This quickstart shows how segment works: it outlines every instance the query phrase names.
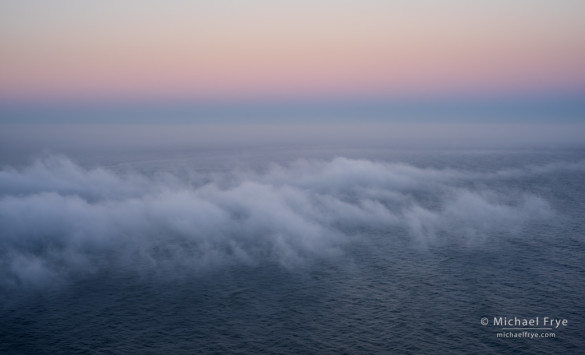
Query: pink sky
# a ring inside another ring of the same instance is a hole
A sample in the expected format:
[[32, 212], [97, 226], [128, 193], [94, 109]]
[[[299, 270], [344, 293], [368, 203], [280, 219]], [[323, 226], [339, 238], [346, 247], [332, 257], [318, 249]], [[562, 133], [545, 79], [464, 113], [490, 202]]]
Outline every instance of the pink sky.
[[238, 98], [455, 95], [466, 93], [534, 93], [584, 90], [585, 86], [585, 2], [576, 0], [475, 2], [451, 0], [427, 1], [423, 0], [386, 2], [367, 0], [362, 1], [302, 0], [285, 5], [264, 0], [234, 1], [151, 1], [137, 2], [105, 0], [98, 2], [63, 0], [52, 1], [25, 0], [0, 2], [0, 99], [32, 100], [121, 99], [207, 99]]

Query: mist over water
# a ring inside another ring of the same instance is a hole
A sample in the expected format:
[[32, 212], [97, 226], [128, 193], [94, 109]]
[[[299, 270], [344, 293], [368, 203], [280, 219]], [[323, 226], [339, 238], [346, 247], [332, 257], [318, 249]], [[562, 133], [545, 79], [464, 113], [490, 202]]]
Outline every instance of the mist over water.
[[[30, 158], [6, 159], [0, 172], [0, 288], [2, 292], [2, 350], [28, 354], [47, 349], [75, 352], [90, 350], [152, 352], [260, 352], [292, 353], [346, 349], [353, 353], [399, 352], [412, 353], [452, 349], [481, 352], [574, 350], [582, 346], [584, 308], [579, 300], [583, 290], [583, 211], [585, 155], [579, 148], [433, 149], [425, 148], [399, 149], [377, 144], [262, 144], [255, 146], [162, 149], [157, 154], [122, 148], [117, 155], [80, 149], [71, 156], [49, 153]], [[494, 330], [480, 327], [479, 318], [500, 315], [568, 317], [572, 326], [558, 333], [558, 339], [514, 342], [495, 338]]]
[[[503, 193], [491, 188], [465, 186], [472, 180], [492, 180], [499, 174], [513, 174], [506, 172], [485, 175], [450, 169], [421, 169], [411, 165], [339, 158], [329, 161], [299, 160], [288, 166], [271, 165], [263, 172], [241, 171], [201, 174], [194, 171], [183, 177], [160, 173], [150, 177], [137, 173], [118, 174], [103, 168], [84, 169], [64, 157], [48, 157], [20, 170], [4, 169], [0, 174], [0, 218], [3, 226], [2, 279], [4, 285], [28, 285], [54, 280], [73, 272], [96, 271], [105, 257], [109, 265], [130, 262], [140, 268], [170, 268], [174, 275], [235, 262], [252, 263], [271, 261], [288, 268], [325, 256], [339, 255], [354, 229], [403, 228], [417, 242], [424, 244], [442, 242], [441, 238], [455, 238], [465, 245], [476, 246], [497, 231], [510, 235], [526, 223], [551, 217], [552, 211], [547, 201], [535, 195], [515, 191]], [[585, 164], [568, 167], [583, 171]], [[530, 174], [530, 171], [517, 171], [516, 174]]]
[[[585, 0], [528, 1], [335, 1], [146, 1], [0, 0], [0, 354], [445, 354], [585, 354], [585, 40]], [[521, 319], [523, 329], [502, 319]], [[556, 320], [562, 327], [548, 327], [544, 320]]]
[[[391, 150], [402, 149], [547, 149], [557, 147], [578, 147], [582, 145], [585, 134], [585, 125], [577, 120], [555, 122], [554, 117], [543, 121], [523, 122], [511, 118], [508, 123], [499, 119], [476, 122], [472, 119], [459, 121], [437, 119], [431, 120], [372, 121], [366, 117], [362, 120], [355, 118], [346, 122], [328, 122], [326, 118], [318, 116], [309, 122], [299, 121], [291, 118], [280, 121], [243, 123], [235, 122], [205, 122], [196, 124], [168, 123], [103, 124], [92, 122], [73, 124], [54, 122], [31, 124], [4, 124], [0, 133], [0, 163], [7, 165], [23, 165], [42, 152], [46, 154], [64, 154], [77, 161], [107, 164], [115, 162], [125, 163], [129, 161], [199, 155], [203, 159], [210, 159], [217, 152], [230, 152], [232, 156], [226, 155], [222, 157], [233, 160], [233, 156], [262, 154], [277, 150], [290, 149], [293, 158], [311, 157], [328, 148], [338, 155], [345, 156], [357, 150], [383, 149], [386, 153]], [[266, 161], [277, 161], [283, 158], [280, 154], [273, 154]]]

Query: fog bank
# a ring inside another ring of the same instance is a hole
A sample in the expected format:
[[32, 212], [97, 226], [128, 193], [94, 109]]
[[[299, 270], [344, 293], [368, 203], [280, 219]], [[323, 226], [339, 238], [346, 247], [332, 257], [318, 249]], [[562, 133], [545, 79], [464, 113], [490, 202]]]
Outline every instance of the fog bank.
[[471, 187], [468, 182], [548, 173], [564, 169], [584, 169], [583, 164], [541, 166], [487, 173], [481, 173], [450, 169], [424, 169], [405, 164], [338, 158], [328, 161], [302, 160], [286, 165], [272, 165], [266, 170], [235, 170], [207, 173], [193, 169], [191, 174], [179, 176], [161, 172], [149, 176], [136, 172], [119, 173], [103, 168], [86, 169], [61, 156], [51, 156], [19, 169], [7, 167], [0, 171], [0, 261], [0, 286], [5, 287], [36, 286], [113, 267], [131, 271], [174, 276], [240, 264], [274, 263], [288, 269], [308, 264], [319, 258], [343, 258], [354, 238], [367, 238], [367, 230], [375, 230], [395, 239], [398, 230], [410, 237], [414, 246], [432, 245], [455, 241], [465, 247], [477, 247], [498, 235], [511, 237], [523, 226], [555, 215], [547, 201], [540, 197], [511, 190], [499, 191], [485, 187]]

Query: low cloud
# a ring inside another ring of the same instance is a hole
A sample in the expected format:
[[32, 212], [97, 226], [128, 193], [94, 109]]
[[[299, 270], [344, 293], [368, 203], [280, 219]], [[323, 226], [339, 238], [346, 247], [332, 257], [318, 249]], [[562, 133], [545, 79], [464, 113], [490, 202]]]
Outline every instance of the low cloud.
[[[415, 243], [427, 245], [448, 240], [471, 246], [484, 243], [495, 235], [509, 234], [529, 223], [552, 216], [548, 202], [535, 195], [497, 191], [487, 188], [472, 188], [469, 182], [482, 178], [481, 174], [449, 169], [422, 169], [409, 165], [340, 158], [329, 161], [300, 160], [287, 166], [274, 165], [263, 171], [229, 171], [205, 175], [195, 172], [181, 176], [162, 174], [118, 173], [102, 168], [85, 169], [63, 157], [48, 157], [22, 169], [5, 168], [0, 173], [0, 287], [18, 287], [59, 281], [71, 275], [92, 273], [110, 267], [172, 275], [203, 271], [233, 264], [276, 263], [286, 268], [294, 268], [322, 257], [343, 257], [359, 230], [385, 230], [390, 239], [394, 230], [405, 230]], [[484, 179], [496, 179], [498, 172], [485, 174]], [[529, 174], [539, 169], [532, 168], [521, 172]], [[368, 238], [367, 233], [361, 233], [357, 238]], [[509, 177], [510, 171], [499, 174]]]

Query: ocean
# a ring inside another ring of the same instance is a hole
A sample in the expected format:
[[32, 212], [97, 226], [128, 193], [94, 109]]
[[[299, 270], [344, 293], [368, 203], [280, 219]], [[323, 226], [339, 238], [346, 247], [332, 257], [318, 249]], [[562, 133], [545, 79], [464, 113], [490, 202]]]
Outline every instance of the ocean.
[[585, 349], [585, 262], [585, 150], [578, 147], [500, 148], [404, 148], [379, 145], [269, 145], [99, 155], [73, 151], [65, 156], [48, 151], [32, 160], [5, 161], [0, 172], [0, 354], [130, 353], [135, 354], [288, 354], [577, 353]]

